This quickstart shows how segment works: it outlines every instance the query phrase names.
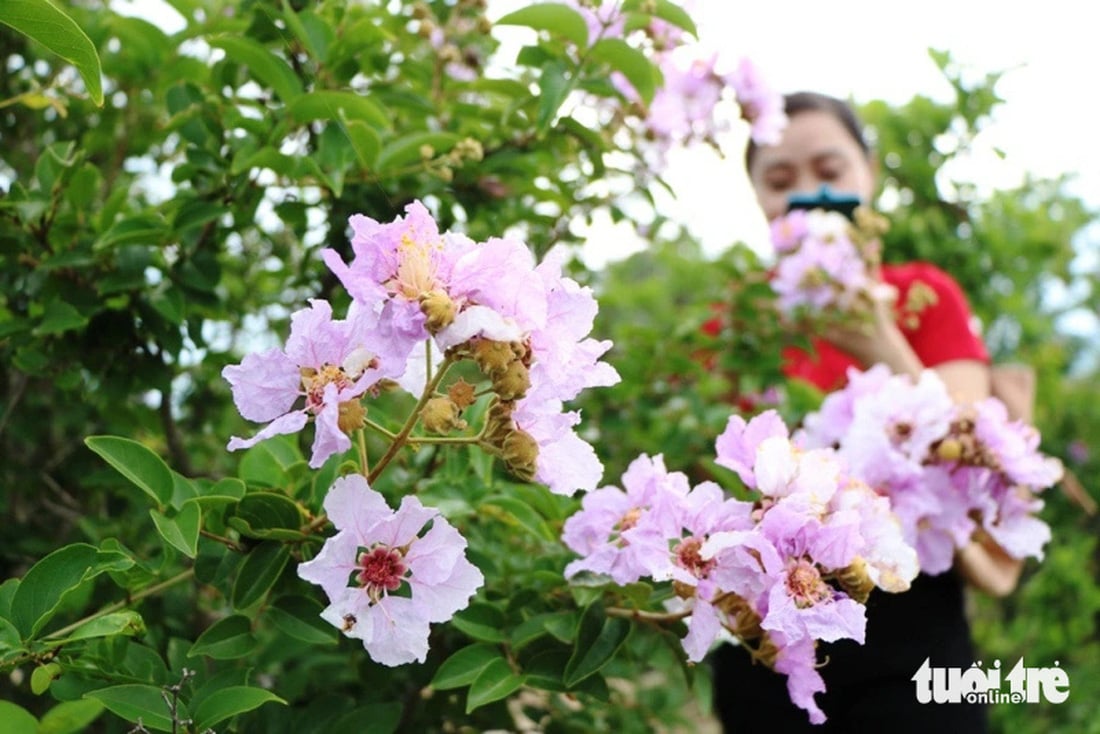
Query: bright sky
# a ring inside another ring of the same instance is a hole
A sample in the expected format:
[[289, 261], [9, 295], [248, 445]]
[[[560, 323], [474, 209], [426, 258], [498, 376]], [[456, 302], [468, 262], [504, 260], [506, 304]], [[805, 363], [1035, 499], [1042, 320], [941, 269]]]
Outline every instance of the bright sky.
[[[1096, 25], [1086, 4], [1065, 0], [1022, 3], [982, 0], [923, 0], [901, 3], [873, 0], [789, 0], [785, 2], [732, 2], [728, 0], [695, 0], [694, 13], [702, 42], [734, 57], [749, 56], [780, 92], [810, 89], [862, 102], [878, 99], [900, 104], [919, 93], [940, 101], [952, 100], [953, 91], [926, 52], [929, 47], [950, 51], [961, 67], [979, 77], [991, 72], [1006, 71], [996, 90], [1006, 101], [998, 109], [994, 122], [979, 139], [979, 152], [959, 173], [987, 187], [1011, 187], [1020, 181], [1025, 171], [1049, 178], [1069, 171], [1080, 176], [1072, 190], [1091, 204], [1100, 207], [1100, 149], [1094, 129], [1098, 104], [1087, 75], [1100, 68], [1100, 45], [1096, 41]], [[701, 239], [708, 252], [719, 251], [740, 238], [754, 245], [764, 236], [761, 220], [753, 210], [740, 159], [721, 161], [702, 150], [678, 158], [668, 176], [680, 196], [665, 207]], [[590, 259], [594, 263], [615, 255], [605, 249]], [[1003, 161], [990, 152], [995, 146], [1007, 153]]]

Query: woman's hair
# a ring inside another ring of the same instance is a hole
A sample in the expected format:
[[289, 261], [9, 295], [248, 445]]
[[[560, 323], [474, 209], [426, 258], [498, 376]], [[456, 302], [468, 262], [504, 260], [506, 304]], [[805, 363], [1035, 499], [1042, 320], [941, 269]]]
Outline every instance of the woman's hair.
[[[788, 117], [793, 117], [800, 113], [808, 111], [821, 111], [831, 115], [842, 124], [845, 129], [858, 144], [865, 154], [870, 155], [871, 149], [863, 133], [863, 126], [852, 107], [841, 99], [817, 92], [802, 91], [784, 95], [784, 110]], [[745, 155], [746, 168], [751, 168], [752, 162], [759, 147], [750, 139]]]

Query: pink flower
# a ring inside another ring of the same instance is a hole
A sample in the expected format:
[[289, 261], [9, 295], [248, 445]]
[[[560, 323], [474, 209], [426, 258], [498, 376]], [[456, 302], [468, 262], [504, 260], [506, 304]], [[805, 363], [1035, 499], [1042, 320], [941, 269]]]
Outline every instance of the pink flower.
[[742, 58], [737, 68], [726, 76], [725, 82], [734, 88], [741, 110], [742, 117], [751, 124], [751, 138], [757, 145], [773, 145], [778, 143], [788, 122], [784, 107], [784, 97], [772, 88], [761, 75], [749, 58]]
[[613, 486], [606, 486], [586, 494], [582, 502], [582, 508], [565, 522], [562, 538], [565, 545], [583, 557], [566, 566], [565, 577], [569, 578], [582, 571], [607, 574], [618, 584], [625, 585], [652, 573], [652, 569], [667, 561], [667, 538], [678, 532], [679, 506], [690, 490], [687, 477], [679, 472], [668, 472], [660, 455], [653, 457], [642, 455], [632, 462], [622, 477], [623, 490]]
[[1038, 451], [1040, 436], [1035, 428], [1021, 421], [1010, 421], [1004, 404], [996, 398], [988, 398], [975, 403], [976, 418], [974, 424], [974, 435], [995, 458], [995, 463], [1009, 483], [1041, 490], [1053, 485], [1062, 478], [1064, 471], [1061, 462]]
[[[250, 439], [233, 437], [228, 444], [228, 450], [244, 449], [272, 436], [300, 431], [312, 416], [317, 427], [309, 466], [319, 468], [329, 456], [351, 448], [348, 433], [340, 428], [342, 407], [356, 403], [380, 379], [397, 377], [404, 369], [404, 357], [392, 354], [390, 342], [380, 330], [369, 312], [353, 305], [347, 320], [333, 320], [331, 306], [326, 301], [314, 299], [309, 308], [300, 310], [291, 316], [291, 330], [285, 350], [274, 349], [246, 356], [239, 365], [226, 366], [221, 373], [231, 386], [235, 404], [244, 418], [258, 422], [271, 422]], [[303, 396], [305, 404], [297, 410], [292, 407]]]
[[338, 532], [327, 540], [318, 555], [298, 568], [299, 577], [322, 587], [331, 602], [320, 615], [350, 637], [360, 639], [371, 658], [382, 665], [393, 666], [426, 659], [430, 623], [446, 621], [465, 606], [483, 582], [483, 574], [465, 558], [466, 540], [435, 509], [422, 506], [417, 497], [405, 496], [397, 512], [390, 509], [382, 495], [371, 489], [362, 475], [350, 475], [337, 480], [325, 499], [324, 508]]
[[755, 468], [758, 449], [764, 440], [773, 437], [787, 438], [789, 434], [787, 427], [776, 410], [768, 410], [754, 417], [748, 422], [738, 415], [731, 416], [724, 431], [716, 440], [717, 463], [736, 472], [747, 487], [756, 488]]

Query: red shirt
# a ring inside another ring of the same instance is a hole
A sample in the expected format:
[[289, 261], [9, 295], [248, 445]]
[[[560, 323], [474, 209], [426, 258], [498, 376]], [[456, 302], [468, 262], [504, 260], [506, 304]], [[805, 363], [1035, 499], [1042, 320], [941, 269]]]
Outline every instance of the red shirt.
[[[882, 265], [882, 279], [898, 289], [896, 308], [898, 324], [903, 334], [924, 366], [931, 367], [954, 360], [975, 360], [989, 364], [989, 357], [985, 345], [973, 325], [973, 320], [965, 295], [952, 277], [932, 264], [923, 261], [898, 265]], [[790, 377], [803, 379], [827, 392], [844, 387], [848, 366], [863, 368], [856, 360], [824, 340], [814, 339], [814, 355], [793, 347], [785, 350], [784, 372]]]

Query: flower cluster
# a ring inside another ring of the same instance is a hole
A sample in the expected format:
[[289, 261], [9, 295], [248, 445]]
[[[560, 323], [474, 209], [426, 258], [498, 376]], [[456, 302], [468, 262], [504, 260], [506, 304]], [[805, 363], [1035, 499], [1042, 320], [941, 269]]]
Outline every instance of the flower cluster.
[[777, 257], [777, 262], [771, 283], [780, 311], [788, 316], [831, 311], [847, 314], [868, 312], [871, 304], [888, 296], [888, 287], [877, 282], [875, 275], [879, 258], [877, 237], [883, 232], [883, 221], [865, 209], [857, 209], [856, 222], [851, 222], [842, 213], [831, 211], [794, 209], [771, 223], [771, 238]]
[[[484, 579], [464, 557], [465, 539], [435, 510], [407, 495], [395, 513], [368, 484], [406, 442], [470, 429], [462, 413], [485, 395], [485, 422], [477, 432], [440, 439], [475, 444], [501, 459], [507, 468], [525, 481], [537, 479], [563, 495], [594, 487], [604, 471], [592, 448], [574, 433], [580, 415], [563, 407], [584, 388], [617, 383], [619, 374], [600, 359], [611, 343], [588, 338], [598, 307], [590, 291], [562, 274], [561, 258], [549, 257], [537, 265], [524, 242], [498, 237], [482, 243], [440, 229], [424, 205], [415, 200], [402, 216], [387, 224], [361, 215], [351, 216], [351, 262], [329, 249], [322, 257], [352, 298], [346, 318], [335, 318], [330, 303], [319, 299], [292, 315], [287, 345], [249, 356], [222, 371], [243, 417], [268, 424], [250, 439], [231, 438], [229, 450], [247, 448], [271, 436], [299, 432], [312, 420], [315, 425], [310, 465], [315, 468], [351, 448], [351, 433], [376, 429], [390, 441], [388, 452], [368, 471], [364, 455], [360, 474], [339, 479], [324, 500], [325, 511], [337, 530], [314, 559], [299, 566], [299, 576], [323, 587], [330, 601], [322, 616], [349, 636], [361, 639], [371, 658], [390, 666], [426, 659], [430, 623], [446, 621], [466, 605]], [[392, 433], [368, 418], [369, 398], [399, 387], [419, 396], [417, 407], [398, 434]], [[481, 388], [460, 378], [443, 385], [450, 366], [465, 359], [476, 365], [485, 381]]]
[[767, 411], [747, 422], [734, 415], [716, 444], [717, 463], [735, 471], [745, 485], [759, 495], [755, 502], [727, 498], [720, 485], [707, 481], [692, 487], [684, 474], [666, 471], [662, 457], [637, 457], [622, 477], [622, 488], [610, 485], [585, 495], [581, 510], [566, 521], [562, 540], [581, 557], [566, 568], [568, 578], [582, 572], [604, 574], [619, 585], [645, 578], [670, 582], [688, 621], [683, 645], [689, 660], [700, 661], [724, 629], [742, 641], [756, 658], [787, 676], [790, 696], [816, 723], [825, 720], [813, 697], [825, 687], [816, 669], [815, 642], [851, 638], [863, 643], [865, 623], [863, 603], [874, 586], [894, 593], [906, 590], [918, 571], [916, 552], [904, 542], [901, 526], [886, 501], [862, 483], [842, 473], [840, 460], [831, 449], [801, 450], [790, 440], [788, 429], [776, 412]]
[[918, 380], [891, 374], [887, 368], [878, 365], [865, 372], [850, 369], [848, 387], [827, 396], [819, 411], [808, 416], [797, 440], [806, 447], [834, 446], [852, 473], [887, 497], [904, 526], [907, 541], [917, 548], [923, 572], [935, 575], [950, 569], [956, 549], [965, 546], [980, 528], [1015, 558], [1042, 557], [1044, 544], [1050, 539], [1050, 528], [1036, 516], [1043, 505], [1037, 494], [1061, 479], [1062, 467], [1058, 461], [1039, 452], [1039, 433], [1030, 425], [1009, 419], [1004, 404], [992, 396], [968, 406], [954, 404], [937, 373], [926, 370]]
[[[477, 363], [495, 396], [489, 424], [476, 438], [521, 478], [535, 478], [563, 495], [594, 487], [603, 472], [592, 448], [574, 433], [580, 415], [563, 407], [587, 387], [612, 385], [620, 379], [614, 369], [599, 359], [611, 345], [588, 337], [598, 307], [590, 291], [562, 274], [561, 259], [549, 257], [537, 266], [527, 246], [517, 239], [493, 238], [480, 244], [458, 233], [441, 232], [425, 206], [417, 200], [406, 207], [406, 215], [386, 224], [362, 215], [351, 216], [353, 258], [347, 263], [334, 249], [323, 252], [324, 260], [353, 298], [347, 319], [334, 319], [329, 303], [315, 299], [310, 308], [294, 313], [287, 347], [253, 355], [223, 370], [241, 414], [252, 421], [271, 422], [251, 439], [233, 438], [229, 449], [245, 448], [274, 434], [298, 432], [313, 417], [316, 429], [310, 465], [318, 468], [327, 458], [351, 448], [349, 434], [366, 426], [366, 409], [361, 401], [394, 382], [416, 394], [425, 389], [425, 351], [444, 355], [449, 364], [466, 358]], [[422, 416], [426, 430], [442, 434], [465, 426], [459, 415], [473, 401], [457, 382], [444, 393], [428, 395]], [[445, 369], [435, 375], [437, 386]]]

